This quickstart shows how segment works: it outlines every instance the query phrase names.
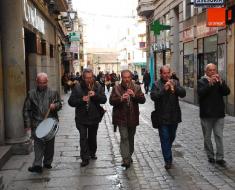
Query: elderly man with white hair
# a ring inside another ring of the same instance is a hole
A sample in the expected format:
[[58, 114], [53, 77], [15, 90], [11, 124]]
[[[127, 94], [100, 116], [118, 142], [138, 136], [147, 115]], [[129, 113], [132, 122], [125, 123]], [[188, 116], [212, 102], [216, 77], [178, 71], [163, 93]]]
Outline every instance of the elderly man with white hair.
[[54, 137], [48, 141], [44, 141], [38, 138], [35, 133], [37, 127], [44, 119], [49, 109], [50, 111], [48, 117], [58, 120], [58, 116], [57, 112], [61, 109], [62, 105], [61, 102], [60, 97], [57, 91], [51, 90], [48, 86], [48, 77], [46, 73], [38, 73], [36, 79], [36, 88], [29, 91], [25, 100], [23, 110], [24, 125], [26, 130], [31, 130], [32, 137], [34, 140], [34, 146], [35, 158], [32, 166], [27, 169], [31, 172], [42, 173], [42, 162], [44, 167], [44, 168], [51, 169], [52, 167], [51, 165], [53, 160], [54, 152], [54, 143], [55, 139]]
[[[217, 72], [217, 68], [215, 64], [209, 63], [205, 69], [205, 74], [198, 82], [198, 86], [197, 90], [199, 98], [200, 115], [201, 123], [204, 139], [204, 147], [208, 158], [208, 162], [215, 163], [215, 162], [221, 166], [227, 165], [224, 159], [223, 140], [224, 116], [225, 118], [225, 106], [224, 102], [223, 97], [229, 95], [230, 91], [229, 87], [225, 83], [225, 82]], [[213, 132], [216, 145], [216, 155], [215, 155], [211, 138], [212, 130]]]

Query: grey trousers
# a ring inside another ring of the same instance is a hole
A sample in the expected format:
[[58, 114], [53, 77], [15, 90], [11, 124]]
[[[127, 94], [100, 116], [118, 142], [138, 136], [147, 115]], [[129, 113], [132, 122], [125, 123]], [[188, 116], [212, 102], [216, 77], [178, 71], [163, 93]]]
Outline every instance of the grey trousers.
[[211, 139], [212, 130], [213, 132], [216, 145], [216, 160], [220, 160], [224, 159], [223, 139], [224, 118], [201, 118], [201, 123], [204, 139], [204, 147], [207, 154], [208, 158], [214, 158], [214, 154], [213, 145]]
[[33, 166], [42, 166], [42, 161], [44, 165], [50, 165], [52, 163], [54, 154], [54, 146], [55, 138], [54, 138], [49, 141], [44, 142], [39, 139], [35, 138], [34, 139], [34, 148], [35, 158], [33, 164]]
[[123, 160], [128, 160], [129, 162], [134, 151], [134, 138], [136, 131], [136, 127], [133, 127], [119, 126], [119, 130], [121, 138], [120, 146], [120, 150], [121, 154]]

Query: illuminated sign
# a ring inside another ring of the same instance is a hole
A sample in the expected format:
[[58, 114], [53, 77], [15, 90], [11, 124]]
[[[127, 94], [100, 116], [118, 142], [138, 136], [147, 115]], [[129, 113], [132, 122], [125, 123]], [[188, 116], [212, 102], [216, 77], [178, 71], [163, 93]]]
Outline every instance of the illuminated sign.
[[210, 27], [223, 27], [227, 24], [225, 22], [226, 9], [224, 8], [208, 8], [207, 11], [207, 26]]

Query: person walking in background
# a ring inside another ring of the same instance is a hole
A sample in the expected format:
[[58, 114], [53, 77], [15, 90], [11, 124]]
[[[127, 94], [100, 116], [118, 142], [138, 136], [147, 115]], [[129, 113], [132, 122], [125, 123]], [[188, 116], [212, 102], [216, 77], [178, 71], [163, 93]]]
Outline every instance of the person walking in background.
[[139, 104], [145, 103], [145, 99], [144, 95], [141, 90], [140, 86], [135, 84], [132, 80], [132, 75], [131, 71], [127, 70], [123, 70], [121, 73], [122, 80], [120, 84], [115, 85], [112, 90], [109, 101], [113, 108], [112, 118], [112, 122], [114, 126], [118, 126], [121, 138], [120, 147], [122, 159], [122, 166], [128, 168], [129, 168], [132, 161], [132, 155], [134, 151], [134, 139], [136, 128], [139, 124]]
[[111, 84], [111, 77], [109, 73], [110, 72], [106, 72], [105, 77], [105, 84], [109, 93], [110, 90]]
[[[225, 106], [224, 102], [223, 97], [230, 94], [230, 90], [229, 88], [219, 74], [218, 74], [216, 65], [211, 63], [206, 66], [205, 71], [205, 76], [198, 80], [198, 88], [197, 90], [199, 99], [200, 115], [201, 123], [204, 139], [204, 147], [207, 154], [208, 160], [211, 163], [216, 163], [222, 166], [226, 166], [226, 162], [224, 159], [223, 136], [224, 121], [225, 113]], [[212, 143], [211, 136], [213, 130], [216, 147], [216, 154], [215, 156]]]
[[36, 137], [35, 131], [40, 122], [42, 122], [49, 108], [50, 112], [48, 116], [58, 120], [58, 116], [57, 112], [61, 109], [62, 105], [61, 102], [60, 97], [57, 91], [54, 91], [48, 88], [48, 77], [46, 73], [37, 74], [36, 83], [37, 85], [36, 89], [30, 90], [25, 100], [23, 110], [24, 126], [26, 130], [31, 130], [31, 134], [34, 141], [34, 150], [35, 156], [34, 161], [32, 167], [28, 167], [28, 171], [33, 172], [42, 173], [42, 161], [44, 167], [48, 169], [52, 168], [51, 164], [52, 164], [54, 153], [54, 147], [55, 137], [48, 141], [44, 141]]
[[160, 79], [154, 83], [151, 92], [151, 98], [154, 102], [155, 107], [155, 111], [152, 120], [155, 120], [154, 123], [157, 123], [160, 138], [161, 146], [162, 151], [165, 163], [165, 169], [171, 169], [173, 159], [172, 154], [172, 145], [176, 137], [176, 133], [178, 125], [181, 121], [181, 110], [179, 105], [179, 101], [178, 97], [182, 98], [186, 96], [186, 92], [184, 88], [180, 86], [180, 84], [177, 80], [171, 79], [171, 72], [170, 67], [166, 66], [162, 66], [160, 70]]
[[81, 163], [81, 167], [87, 166], [90, 159], [96, 160], [97, 158], [96, 154], [97, 148], [97, 134], [99, 123], [101, 119], [101, 115], [99, 107], [101, 103], [102, 104], [106, 103], [107, 99], [105, 95], [101, 85], [94, 79], [92, 70], [88, 69], [84, 69], [80, 83], [76, 84], [69, 98], [68, 102], [70, 106], [75, 107], [75, 118], [76, 126], [80, 134], [80, 149], [81, 147], [80, 153], [82, 161]]
[[150, 74], [149, 74], [148, 70], [146, 70], [143, 77], [144, 88], [145, 90], [145, 94], [148, 94], [150, 82], [151, 82]]
[[69, 90], [68, 80], [69, 81], [68, 73], [64, 73], [63, 77], [62, 75], [61, 83], [63, 87], [65, 95], [66, 94], [67, 94]]

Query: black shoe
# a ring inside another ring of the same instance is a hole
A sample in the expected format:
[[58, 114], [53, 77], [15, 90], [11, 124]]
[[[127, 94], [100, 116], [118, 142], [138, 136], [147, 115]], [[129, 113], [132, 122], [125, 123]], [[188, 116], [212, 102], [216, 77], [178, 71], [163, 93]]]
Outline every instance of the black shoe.
[[165, 167], [166, 170], [171, 169], [172, 165], [171, 163], [167, 163], [166, 162]]
[[90, 156], [91, 160], [97, 160], [97, 156], [94, 154]]
[[89, 164], [89, 160], [82, 160], [82, 162], [80, 164], [81, 167], [84, 167], [88, 165]]
[[128, 160], [124, 160], [121, 165], [122, 167], [126, 167], [126, 169], [130, 167], [130, 162]]
[[52, 169], [52, 168], [51, 164], [46, 164], [45, 163], [44, 168], [51, 169]]
[[32, 166], [34, 167], [29, 167], [28, 170], [30, 172], [42, 173], [42, 167], [40, 166]]
[[213, 158], [208, 158], [208, 162], [213, 163], [215, 163], [215, 159]]
[[216, 163], [221, 166], [224, 167], [226, 166], [226, 161], [224, 160], [216, 160]]
[[130, 163], [133, 163], [133, 159], [131, 157], [130, 159]]

